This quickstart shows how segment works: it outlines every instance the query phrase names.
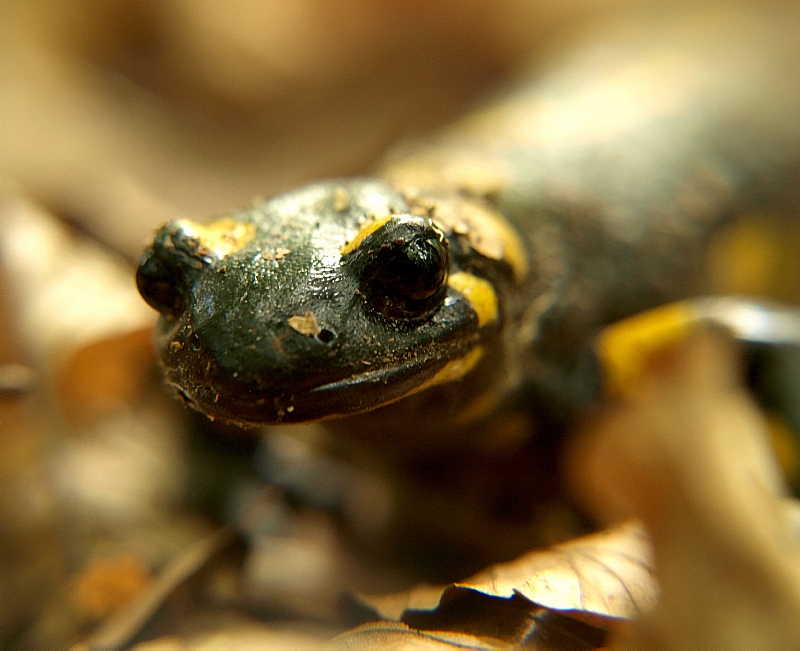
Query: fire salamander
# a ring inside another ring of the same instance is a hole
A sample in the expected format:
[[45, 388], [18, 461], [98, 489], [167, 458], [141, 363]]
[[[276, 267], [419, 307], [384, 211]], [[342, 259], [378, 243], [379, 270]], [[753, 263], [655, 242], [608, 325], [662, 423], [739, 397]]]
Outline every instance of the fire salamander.
[[395, 154], [376, 177], [325, 181], [271, 199], [255, 208], [202, 224], [177, 219], [161, 228], [142, 260], [136, 277], [141, 294], [161, 314], [157, 336], [167, 378], [190, 406], [215, 419], [247, 426], [327, 420], [336, 435], [360, 445], [393, 479], [422, 539], [457, 538], [506, 558], [539, 542], [532, 531], [543, 527], [537, 505], [558, 495], [552, 442], [599, 393], [600, 373], [591, 342], [606, 324], [662, 304], [709, 292], [765, 292], [795, 299], [798, 277], [796, 216], [800, 207], [800, 41], [796, 38], [797, 12], [744, 9], [718, 15], [710, 26], [701, 10], [604, 28], [602, 34], [585, 37], [548, 69], [482, 107], [427, 143]]

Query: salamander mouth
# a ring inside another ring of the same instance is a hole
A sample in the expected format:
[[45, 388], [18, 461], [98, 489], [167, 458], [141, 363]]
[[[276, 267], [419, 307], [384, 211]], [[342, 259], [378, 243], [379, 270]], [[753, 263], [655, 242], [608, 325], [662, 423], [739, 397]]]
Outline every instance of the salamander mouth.
[[455, 342], [444, 350], [440, 347], [429, 351], [418, 351], [413, 355], [390, 366], [358, 372], [339, 380], [315, 386], [292, 393], [288, 391], [278, 393], [266, 387], [234, 385], [237, 380], [228, 379], [222, 384], [218, 375], [214, 378], [188, 378], [175, 368], [167, 369], [167, 379], [188, 405], [216, 419], [244, 426], [258, 426], [268, 424], [308, 422], [358, 414], [395, 402], [432, 385], [442, 373], [460, 360], [473, 356], [480, 347], [471, 346], [469, 342]]
[[311, 390], [312, 393], [332, 392], [346, 390], [357, 390], [362, 387], [368, 387], [381, 384], [386, 384], [397, 376], [402, 374], [418, 364], [418, 360], [409, 360], [401, 365], [358, 373], [341, 380], [321, 385]]

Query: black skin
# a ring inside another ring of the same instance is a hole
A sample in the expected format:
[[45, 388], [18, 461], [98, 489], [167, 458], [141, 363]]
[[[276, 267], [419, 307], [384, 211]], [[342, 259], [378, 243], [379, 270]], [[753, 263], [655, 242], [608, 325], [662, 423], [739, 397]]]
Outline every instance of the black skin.
[[[254, 223], [258, 233], [243, 248], [221, 259], [209, 254], [177, 221], [163, 227], [143, 259], [136, 278], [143, 297], [162, 313], [157, 338], [169, 380], [191, 405], [215, 417], [240, 424], [305, 421], [365, 411], [397, 399], [440, 370], [448, 361], [463, 356], [479, 340], [476, 314], [464, 297], [445, 283], [451, 266], [448, 241], [427, 217], [413, 216], [401, 195], [383, 183], [359, 181], [320, 184], [274, 199], [258, 209], [232, 216], [237, 221]], [[340, 251], [364, 223], [371, 222], [370, 208], [384, 210], [392, 218], [364, 240], [358, 248], [344, 255]], [[306, 334], [292, 328], [289, 319], [312, 312], [320, 331]], [[346, 210], [334, 209], [334, 196], [345, 190], [350, 199]], [[281, 248], [288, 252], [275, 259], [265, 253]]]

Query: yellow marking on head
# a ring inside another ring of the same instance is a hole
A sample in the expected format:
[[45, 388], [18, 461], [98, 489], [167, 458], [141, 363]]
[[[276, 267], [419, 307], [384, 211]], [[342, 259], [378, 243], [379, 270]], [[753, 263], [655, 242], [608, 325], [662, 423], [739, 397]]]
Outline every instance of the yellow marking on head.
[[465, 272], [457, 272], [450, 275], [448, 279], [449, 286], [458, 291], [467, 299], [477, 314], [479, 327], [494, 321], [498, 318], [498, 298], [491, 283], [484, 279]]
[[[519, 283], [527, 277], [529, 267], [527, 253], [520, 236], [499, 212], [478, 204], [464, 202], [461, 207], [462, 215], [468, 220], [469, 228], [467, 235], [471, 245], [477, 252], [488, 257], [505, 261], [512, 269], [515, 279]], [[499, 243], [499, 251], [496, 250]]]
[[[444, 384], [461, 379], [476, 366], [483, 356], [484, 348], [478, 344], [463, 356], [448, 362], [430, 378], [402, 395], [395, 397], [379, 405], [383, 406], [394, 403], [435, 386]], [[323, 416], [318, 420], [326, 420], [347, 415], [348, 414], [334, 414]]]
[[478, 362], [483, 356], [484, 350], [482, 346], [476, 346], [462, 357], [449, 362], [430, 379], [428, 386], [432, 386], [451, 382], [460, 379], [475, 367]]
[[197, 240], [199, 247], [198, 254], [205, 255], [211, 254], [221, 259], [241, 249], [256, 236], [256, 225], [251, 222], [242, 222], [236, 221], [229, 217], [224, 217], [206, 224], [201, 224], [188, 220], [180, 220], [176, 223], [189, 237]]
[[345, 255], [357, 249], [367, 237], [376, 231], [388, 222], [392, 217], [390, 214], [368, 223], [361, 228], [352, 240], [342, 247], [340, 250], [341, 255]]
[[700, 322], [701, 316], [690, 301], [685, 301], [671, 304], [636, 315], [613, 324], [604, 329], [597, 338], [597, 351], [603, 370], [607, 394], [614, 396], [631, 396], [636, 390], [643, 370], [650, 356], [659, 350], [678, 344], [686, 338], [692, 328]]
[[482, 202], [468, 199], [439, 199], [428, 196], [417, 196], [408, 200], [412, 203], [412, 215], [416, 209], [427, 214], [432, 214], [434, 219], [443, 229], [466, 237], [473, 250], [477, 253], [493, 260], [506, 262], [511, 268], [516, 282], [520, 283], [527, 277], [529, 266], [526, 248], [521, 237], [513, 226], [497, 211]]

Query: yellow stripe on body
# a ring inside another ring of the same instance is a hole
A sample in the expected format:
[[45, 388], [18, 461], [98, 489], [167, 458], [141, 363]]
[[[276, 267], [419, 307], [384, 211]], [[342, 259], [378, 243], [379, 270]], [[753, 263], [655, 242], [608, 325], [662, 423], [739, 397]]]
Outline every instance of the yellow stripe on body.
[[604, 329], [597, 338], [597, 352], [604, 374], [606, 392], [612, 396], [630, 396], [635, 392], [643, 369], [651, 355], [661, 349], [676, 345], [686, 338], [691, 328], [699, 324], [701, 316], [691, 302], [686, 301], [671, 304], [636, 315], [613, 324]]

